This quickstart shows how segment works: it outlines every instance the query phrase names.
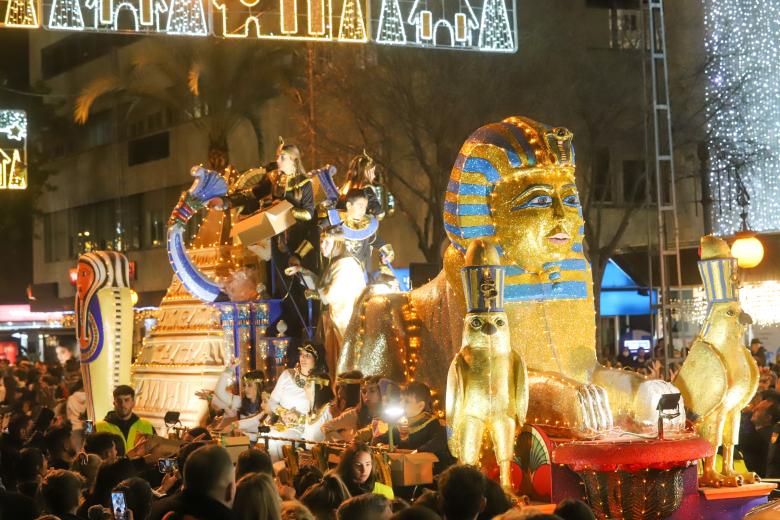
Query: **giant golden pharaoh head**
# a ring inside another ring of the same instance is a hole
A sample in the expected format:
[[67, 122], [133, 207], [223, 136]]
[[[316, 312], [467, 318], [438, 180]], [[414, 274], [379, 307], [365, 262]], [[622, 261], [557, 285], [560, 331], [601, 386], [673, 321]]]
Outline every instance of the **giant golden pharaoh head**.
[[549, 265], [570, 259], [582, 259], [582, 219], [580, 202], [574, 180], [575, 166], [571, 132], [564, 128], [551, 128], [525, 117], [512, 117], [499, 122], [486, 125], [471, 134], [462, 147], [452, 170], [445, 199], [444, 214], [445, 229], [453, 246], [463, 253], [472, 238], [485, 238], [496, 242], [505, 264], [517, 266], [527, 273], [539, 273], [547, 269]]

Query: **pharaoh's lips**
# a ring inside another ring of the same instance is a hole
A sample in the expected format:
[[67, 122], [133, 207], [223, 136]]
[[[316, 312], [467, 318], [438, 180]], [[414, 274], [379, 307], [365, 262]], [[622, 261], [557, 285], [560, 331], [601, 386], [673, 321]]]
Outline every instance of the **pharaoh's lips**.
[[556, 244], [564, 244], [571, 240], [570, 234], [563, 232], [559, 232], [555, 234], [547, 237], [547, 239]]

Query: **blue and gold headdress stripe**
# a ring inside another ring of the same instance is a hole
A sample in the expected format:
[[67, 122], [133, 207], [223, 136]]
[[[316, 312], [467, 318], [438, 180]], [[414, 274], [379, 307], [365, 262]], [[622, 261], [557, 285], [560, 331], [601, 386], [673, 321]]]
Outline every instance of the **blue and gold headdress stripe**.
[[698, 262], [699, 271], [702, 278], [707, 300], [711, 303], [720, 303], [738, 300], [737, 262], [735, 258], [715, 259], [702, 260]]
[[496, 184], [505, 176], [514, 171], [549, 165], [569, 166], [574, 172], [574, 152], [571, 132], [563, 128], [551, 128], [530, 119], [519, 117], [512, 117], [500, 122], [486, 125], [473, 132], [462, 147], [453, 167], [445, 196], [443, 216], [445, 229], [453, 246], [464, 253], [470, 239], [479, 238], [489, 238], [495, 235], [490, 209], [490, 196]]
[[467, 266], [462, 269], [461, 274], [466, 302], [467, 312], [503, 312], [504, 279], [505, 267], [498, 265], [488, 265], [486, 266]]

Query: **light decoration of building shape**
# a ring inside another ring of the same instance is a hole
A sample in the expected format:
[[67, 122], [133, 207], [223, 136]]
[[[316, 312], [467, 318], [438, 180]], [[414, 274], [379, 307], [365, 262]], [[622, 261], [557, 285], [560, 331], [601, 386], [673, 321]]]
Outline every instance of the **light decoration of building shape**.
[[376, 41], [379, 43], [391, 45], [405, 45], [407, 42], [404, 25], [404, 21], [399, 2], [399, 0], [382, 0]]
[[210, 10], [206, 0], [84, 0], [83, 4], [78, 0], [43, 0], [43, 12], [47, 14], [44, 25], [47, 29], [115, 33], [140, 34], [161, 34], [205, 37], [209, 35]]
[[27, 119], [25, 111], [10, 109], [0, 109], [0, 190], [23, 190], [27, 188], [28, 181], [27, 162]]
[[747, 2], [740, 0], [705, 0], [704, 5], [706, 68], [707, 82], [705, 88], [708, 127], [707, 131], [710, 165], [709, 178], [710, 190], [715, 201], [712, 212], [714, 233], [730, 236], [741, 228], [740, 207], [737, 202], [739, 192], [737, 173], [749, 192], [748, 220], [751, 230], [759, 232], [780, 230], [780, 87], [776, 79], [780, 76], [780, 57], [776, 52], [779, 35], [777, 21], [780, 17], [780, 2]]
[[35, 28], [39, 27], [39, 15], [38, 17], [39, 6], [37, 0], [9, 0], [6, 5], [6, 11], [3, 20], [3, 25], [7, 27], [22, 28]]
[[483, 6], [478, 45], [479, 49], [483, 50], [500, 51], [506, 51], [511, 52], [515, 50], [513, 34], [510, 24], [506, 7], [504, 0], [486, 0]]
[[[212, 0], [213, 12], [213, 31], [216, 36], [228, 38], [322, 41], [368, 42], [361, 3], [367, 0], [279, 0], [277, 9], [268, 9], [264, 4], [261, 8], [258, 0]], [[351, 18], [343, 20], [333, 14], [334, 1], [344, 2], [341, 12], [345, 13]], [[340, 30], [334, 35], [337, 26]]]
[[165, 32], [170, 35], [207, 35], [209, 31], [206, 20], [206, 16], [202, 0], [171, 0]]
[[80, 0], [53, 0], [49, 14], [48, 22], [47, 26], [52, 29], [81, 31], [85, 29], [85, 25], [81, 9]]
[[368, 41], [368, 36], [364, 19], [360, 0], [344, 0], [341, 12], [339, 30], [337, 39], [341, 41], [364, 42]]
[[[432, 48], [472, 50], [487, 52], [514, 52], [516, 48], [516, 0], [270, 0], [270, 6], [257, 0], [8, 0], [3, 26], [34, 27], [42, 23], [43, 27], [51, 30], [206, 37], [212, 35], [225, 38], [295, 40], [362, 43], [372, 41], [379, 44]], [[39, 21], [38, 12], [44, 17]]]
[[[385, 45], [397, 45], [452, 49], [475, 50], [486, 52], [516, 52], [516, 0], [447, 0], [443, 1], [423, 0], [372, 0], [375, 7], [378, 2], [379, 7], [371, 11], [380, 13], [378, 20], [372, 20], [376, 42]], [[407, 28], [413, 32], [407, 34]]]
[[[479, 28], [479, 22], [468, 0], [461, 0], [460, 5], [461, 9], [453, 15], [453, 22], [443, 18], [439, 18], [434, 23], [434, 12], [427, 7], [428, 0], [415, 0], [407, 20], [407, 23], [415, 27], [416, 37], [416, 44], [430, 44], [444, 46], [472, 46], [472, 32]], [[440, 30], [444, 31], [445, 36], [449, 36], [449, 41], [437, 39]], [[420, 4], [425, 4], [424, 9]]]

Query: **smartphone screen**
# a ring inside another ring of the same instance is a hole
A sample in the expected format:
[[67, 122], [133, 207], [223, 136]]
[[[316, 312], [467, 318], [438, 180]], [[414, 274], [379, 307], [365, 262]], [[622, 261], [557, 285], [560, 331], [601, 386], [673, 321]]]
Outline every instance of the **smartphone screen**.
[[158, 469], [160, 473], [167, 473], [173, 471], [177, 466], [177, 462], [175, 458], [169, 458], [162, 458], [158, 459]]
[[85, 420], [84, 423], [84, 427], [83, 429], [84, 431], [85, 436], [94, 432], [94, 424], [92, 420]]
[[123, 491], [114, 491], [111, 493], [112, 503], [112, 509], [115, 520], [127, 520], [128, 518], [125, 494]]

